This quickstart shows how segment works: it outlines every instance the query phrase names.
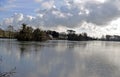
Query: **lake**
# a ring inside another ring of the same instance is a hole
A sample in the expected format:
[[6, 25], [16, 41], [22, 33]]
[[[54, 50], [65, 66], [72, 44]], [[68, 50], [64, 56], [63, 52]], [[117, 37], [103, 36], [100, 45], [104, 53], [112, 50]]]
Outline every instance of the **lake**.
[[19, 42], [14, 39], [0, 39], [0, 55], [1, 59], [0, 66], [0, 72], [5, 72], [9, 71], [14, 68], [17, 68], [13, 71], [17, 72], [11, 77], [120, 77], [120, 42], [116, 42], [98, 41], [74, 41], [56, 40], [52, 40], [44, 42]]

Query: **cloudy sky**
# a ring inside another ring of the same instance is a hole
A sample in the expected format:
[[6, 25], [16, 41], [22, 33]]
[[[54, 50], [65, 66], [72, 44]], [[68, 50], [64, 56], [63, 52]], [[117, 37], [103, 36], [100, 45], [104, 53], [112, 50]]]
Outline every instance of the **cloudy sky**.
[[76, 31], [77, 33], [86, 32], [90, 35], [93, 36], [99, 36], [107, 34], [116, 35], [120, 35], [120, 9], [119, 4], [120, 6], [120, 0], [0, 0], [0, 28], [1, 28], [5, 29], [10, 25], [14, 26], [16, 29], [21, 27], [21, 24], [24, 23], [29, 24], [27, 25], [31, 26], [35, 28], [38, 27], [44, 29], [51, 29], [56, 30], [62, 32], [67, 30], [68, 29], [72, 29]]

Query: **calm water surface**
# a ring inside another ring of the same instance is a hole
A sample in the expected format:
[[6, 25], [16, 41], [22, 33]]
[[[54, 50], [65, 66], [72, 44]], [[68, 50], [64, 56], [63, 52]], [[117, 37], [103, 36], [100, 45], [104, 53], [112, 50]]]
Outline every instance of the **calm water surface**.
[[15, 40], [1, 39], [0, 40], [0, 55], [2, 59], [2, 61], [0, 64], [0, 71], [5, 72], [5, 71], [9, 71], [15, 67], [16, 67], [15, 74], [14, 73], [13, 77], [120, 77], [120, 42], [115, 42], [95, 41], [83, 41], [79, 42], [75, 41], [76, 42], [66, 41], [58, 41], [54, 40], [45, 42], [19, 42]]

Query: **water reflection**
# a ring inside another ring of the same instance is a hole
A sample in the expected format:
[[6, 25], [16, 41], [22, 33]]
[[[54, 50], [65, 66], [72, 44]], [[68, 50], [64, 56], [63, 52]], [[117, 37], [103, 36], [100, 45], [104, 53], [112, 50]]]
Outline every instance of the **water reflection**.
[[[4, 61], [2, 65], [1, 63], [1, 71], [10, 69], [11, 67], [15, 66], [16, 68], [16, 75], [13, 77], [120, 77], [120, 73], [119, 75], [120, 69], [120, 62], [117, 61], [120, 59], [120, 55], [119, 50], [120, 43], [116, 42], [106, 42], [94, 41], [90, 41], [84, 42], [86, 41], [79, 42], [63, 41], [65, 40], [59, 41], [60, 40], [56, 41], [57, 40], [42, 42], [19, 42], [15, 40], [7, 41], [9, 40], [0, 40], [0, 55], [4, 57]], [[7, 46], [7, 50], [6, 48]]]
[[[74, 73], [73, 72], [71, 77], [75, 75], [76, 77], [80, 77], [78, 76], [83, 77], [119, 77], [116, 75], [120, 72], [118, 72], [119, 70], [117, 66], [115, 65], [113, 64], [115, 63], [110, 62], [106, 57], [98, 54], [93, 54], [95, 55], [90, 55], [86, 57], [80, 57], [79, 61], [76, 63], [76, 66]], [[79, 70], [76, 71], [77, 68]]]

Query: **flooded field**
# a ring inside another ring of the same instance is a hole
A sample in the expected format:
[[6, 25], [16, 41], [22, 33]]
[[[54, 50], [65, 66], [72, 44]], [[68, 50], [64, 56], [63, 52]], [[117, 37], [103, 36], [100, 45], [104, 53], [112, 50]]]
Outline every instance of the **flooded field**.
[[0, 56], [2, 61], [0, 63], [0, 72], [5, 72], [9, 71], [14, 68], [17, 68], [13, 71], [17, 72], [11, 77], [120, 77], [120, 60], [120, 42], [116, 42], [96, 41], [74, 41], [56, 40], [52, 40], [44, 42], [19, 42], [13, 39], [14, 40], [4, 39], [0, 39]]

